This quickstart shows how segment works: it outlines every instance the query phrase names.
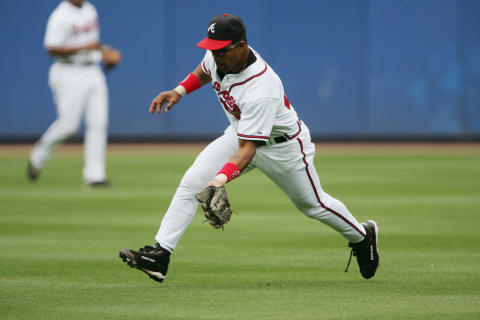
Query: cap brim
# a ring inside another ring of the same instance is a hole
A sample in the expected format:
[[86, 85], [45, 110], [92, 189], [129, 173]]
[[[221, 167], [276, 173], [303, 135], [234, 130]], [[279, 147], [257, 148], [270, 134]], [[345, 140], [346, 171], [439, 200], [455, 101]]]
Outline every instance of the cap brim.
[[208, 50], [217, 50], [221, 49], [225, 47], [232, 42], [232, 40], [228, 40], [224, 41], [220, 40], [214, 40], [207, 37], [205, 38], [196, 45], [199, 47]]

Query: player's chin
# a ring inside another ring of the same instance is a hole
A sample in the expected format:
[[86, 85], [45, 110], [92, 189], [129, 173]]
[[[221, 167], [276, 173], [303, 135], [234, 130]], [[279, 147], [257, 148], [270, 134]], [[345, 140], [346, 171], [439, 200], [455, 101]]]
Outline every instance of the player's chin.
[[217, 63], [217, 67], [218, 71], [219, 71], [223, 73], [227, 73], [229, 70], [225, 64], [221, 64]]

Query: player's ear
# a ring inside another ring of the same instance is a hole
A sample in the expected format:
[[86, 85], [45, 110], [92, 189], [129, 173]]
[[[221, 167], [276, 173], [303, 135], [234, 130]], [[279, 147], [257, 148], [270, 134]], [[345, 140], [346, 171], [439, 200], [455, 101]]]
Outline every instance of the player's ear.
[[247, 47], [248, 49], [248, 45], [247, 44], [243, 39], [242, 42], [239, 43], [239, 47], [240, 46], [242, 50], [246, 50]]

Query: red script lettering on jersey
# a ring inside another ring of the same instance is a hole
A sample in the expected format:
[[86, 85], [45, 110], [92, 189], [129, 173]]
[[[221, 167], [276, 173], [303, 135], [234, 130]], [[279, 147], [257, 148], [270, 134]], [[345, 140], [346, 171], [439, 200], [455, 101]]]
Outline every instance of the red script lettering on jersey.
[[89, 32], [92, 30], [97, 29], [98, 29], [99, 25], [98, 20], [96, 19], [94, 20], [89, 22], [83, 25], [75, 25], [75, 23], [72, 27], [72, 30], [74, 34]]
[[225, 110], [234, 116], [235, 118], [240, 119], [241, 115], [241, 112], [237, 105], [235, 100], [234, 97], [230, 96], [229, 92], [225, 90], [224, 91], [220, 91], [220, 84], [216, 80], [213, 84], [213, 88], [214, 88], [217, 94], [219, 99], [223, 106]]

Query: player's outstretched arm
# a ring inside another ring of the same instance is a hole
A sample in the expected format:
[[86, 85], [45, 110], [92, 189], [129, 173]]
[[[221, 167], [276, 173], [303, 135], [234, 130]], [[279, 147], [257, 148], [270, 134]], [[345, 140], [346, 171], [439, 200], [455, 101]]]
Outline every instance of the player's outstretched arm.
[[186, 94], [190, 93], [199, 88], [205, 84], [211, 81], [210, 76], [204, 73], [200, 63], [191, 74], [189, 74], [186, 79], [181, 82], [175, 89], [168, 91], [161, 92], [158, 96], [154, 98], [151, 104], [149, 111], [151, 113], [162, 113], [162, 109], [164, 104], [166, 103], [164, 111], [167, 112]]

